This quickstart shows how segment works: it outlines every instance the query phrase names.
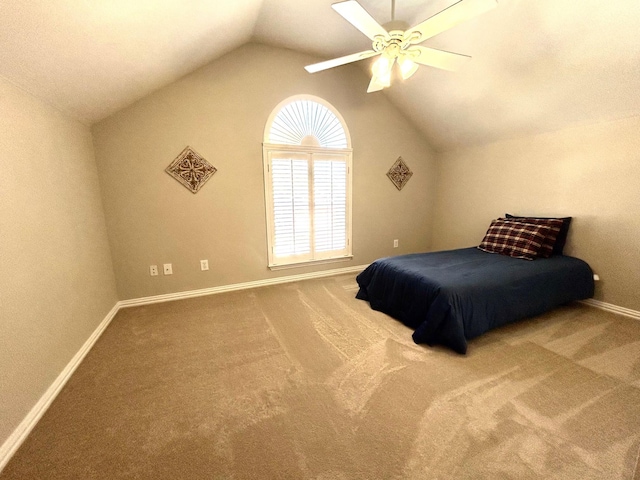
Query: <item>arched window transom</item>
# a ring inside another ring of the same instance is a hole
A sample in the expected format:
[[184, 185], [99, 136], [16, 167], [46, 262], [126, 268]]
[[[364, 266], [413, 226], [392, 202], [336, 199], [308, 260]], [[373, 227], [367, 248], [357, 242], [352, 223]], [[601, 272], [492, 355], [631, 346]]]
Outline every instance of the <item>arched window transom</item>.
[[317, 146], [326, 148], [341, 149], [348, 148], [347, 136], [342, 122], [332, 110], [323, 104], [309, 99], [299, 99], [286, 104], [280, 108], [271, 122], [266, 143], [288, 145]]

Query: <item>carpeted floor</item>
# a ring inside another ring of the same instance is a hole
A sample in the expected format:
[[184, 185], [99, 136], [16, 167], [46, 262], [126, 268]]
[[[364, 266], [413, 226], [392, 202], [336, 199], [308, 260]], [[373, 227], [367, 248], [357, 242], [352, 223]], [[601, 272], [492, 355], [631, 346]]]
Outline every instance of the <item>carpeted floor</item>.
[[1, 475], [0, 479], [525, 479], [640, 479], [640, 322], [578, 304], [489, 333], [471, 342], [467, 356], [411, 343], [411, 331], [386, 315], [371, 310], [366, 302], [356, 300], [354, 275], [320, 279], [121, 310]]

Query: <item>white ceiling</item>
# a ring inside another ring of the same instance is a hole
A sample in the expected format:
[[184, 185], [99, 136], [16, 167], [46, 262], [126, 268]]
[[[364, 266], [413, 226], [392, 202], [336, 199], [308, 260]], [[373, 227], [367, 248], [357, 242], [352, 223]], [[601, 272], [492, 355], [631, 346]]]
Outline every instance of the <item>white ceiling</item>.
[[[369, 40], [329, 7], [334, 0], [119, 0], [99, 1], [77, 0], [1, 0], [0, 5], [0, 75], [90, 125], [142, 97], [247, 42], [255, 41], [330, 58], [370, 48]], [[439, 150], [480, 143], [526, 134], [559, 129], [570, 125], [640, 114], [640, 0], [498, 0], [500, 7], [428, 40], [425, 45], [470, 55], [474, 59], [456, 74], [423, 66], [410, 80], [373, 95], [386, 95]], [[396, 0], [396, 17], [414, 25], [452, 4], [456, 0]], [[391, 0], [358, 0], [381, 24], [391, 20]], [[368, 80], [363, 76], [363, 90]]]

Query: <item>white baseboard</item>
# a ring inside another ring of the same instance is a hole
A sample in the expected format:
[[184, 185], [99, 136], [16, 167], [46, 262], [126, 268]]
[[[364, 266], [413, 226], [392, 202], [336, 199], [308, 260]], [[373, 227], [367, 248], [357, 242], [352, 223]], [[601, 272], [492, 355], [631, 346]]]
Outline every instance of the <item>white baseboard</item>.
[[361, 265], [342, 268], [319, 271], [303, 274], [292, 275], [261, 280], [195, 290], [152, 296], [120, 301], [119, 303], [120, 307], [129, 307], [170, 301], [222, 293], [278, 284], [287, 283], [304, 280], [350, 273], [358, 273], [364, 270], [368, 265]]
[[587, 299], [580, 302], [582, 303], [603, 310], [640, 320], [640, 311], [634, 310], [608, 303], [593, 299]]
[[117, 303], [106, 316], [55, 380], [49, 387], [38, 401], [0, 448], [0, 473], [11, 458], [38, 422], [79, 365], [109, 324], [120, 308]]
[[92, 334], [13, 432], [0, 447], [0, 473], [30, 433], [87, 354], [114, 317], [120, 308], [157, 303], [227, 292], [310, 279], [350, 273], [358, 273], [365, 269], [367, 265], [348, 267], [280, 277], [262, 280], [189, 291], [126, 300], [117, 302]]

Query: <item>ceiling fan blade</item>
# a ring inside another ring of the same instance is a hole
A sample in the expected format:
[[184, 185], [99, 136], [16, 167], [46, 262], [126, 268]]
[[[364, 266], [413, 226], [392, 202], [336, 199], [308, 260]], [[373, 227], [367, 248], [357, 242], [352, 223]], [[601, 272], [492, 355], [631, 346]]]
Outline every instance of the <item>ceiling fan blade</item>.
[[440, 50], [422, 46], [414, 46], [407, 50], [407, 52], [413, 62], [420, 64], [434, 67], [450, 71], [455, 71], [472, 58], [469, 56]]
[[459, 24], [494, 8], [498, 5], [496, 0], [460, 0], [444, 10], [443, 10], [405, 32], [405, 39], [414, 44], [419, 43]]
[[371, 93], [377, 91], [379, 91], [388, 86], [388, 85], [381, 83], [378, 78], [374, 75], [371, 79], [370, 83], [367, 89], [367, 93]]
[[380, 53], [373, 50], [369, 50], [360, 52], [329, 60], [310, 65], [303, 67], [310, 73], [314, 73], [331, 68], [353, 62], [365, 59], [380, 54]]
[[332, 8], [344, 18], [364, 34], [372, 40], [377, 36], [387, 37], [388, 33], [356, 0], [348, 0], [333, 4]]

